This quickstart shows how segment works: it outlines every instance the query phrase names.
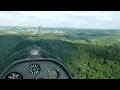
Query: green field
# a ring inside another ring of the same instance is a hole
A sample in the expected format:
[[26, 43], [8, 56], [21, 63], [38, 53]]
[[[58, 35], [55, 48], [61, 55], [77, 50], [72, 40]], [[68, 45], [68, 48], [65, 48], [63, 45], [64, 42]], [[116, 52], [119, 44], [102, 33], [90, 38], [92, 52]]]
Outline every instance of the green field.
[[104, 36], [100, 37], [91, 37], [90, 40], [93, 41], [97, 41], [97, 44], [104, 45], [112, 45], [114, 43], [119, 43], [120, 41], [120, 36]]

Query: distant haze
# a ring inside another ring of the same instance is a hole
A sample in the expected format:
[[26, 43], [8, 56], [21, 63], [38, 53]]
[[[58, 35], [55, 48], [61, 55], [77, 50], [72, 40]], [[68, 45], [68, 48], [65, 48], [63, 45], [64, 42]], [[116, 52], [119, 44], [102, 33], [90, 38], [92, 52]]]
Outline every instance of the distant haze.
[[40, 26], [45, 27], [62, 27], [75, 28], [79, 28], [102, 29], [120, 29], [120, 11], [0, 11], [0, 26], [25, 26], [36, 27]]

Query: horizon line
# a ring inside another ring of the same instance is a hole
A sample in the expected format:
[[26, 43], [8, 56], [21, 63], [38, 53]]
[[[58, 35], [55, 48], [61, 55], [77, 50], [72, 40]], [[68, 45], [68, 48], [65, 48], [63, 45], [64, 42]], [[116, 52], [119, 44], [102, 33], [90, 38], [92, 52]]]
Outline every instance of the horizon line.
[[[63, 28], [76, 29], [114, 29], [119, 30], [120, 28], [119, 29], [115, 28], [81, 28], [69, 27], [58, 27], [52, 26], [54, 27], [50, 26], [51, 27], [47, 26], [42, 26], [44, 27], [41, 26], [43, 28]], [[12, 25], [8, 26], [10, 25], [4, 25], [0, 26], [1, 27], [35, 27], [36, 28], [40, 26], [20, 26], [15, 25], [11, 26]]]

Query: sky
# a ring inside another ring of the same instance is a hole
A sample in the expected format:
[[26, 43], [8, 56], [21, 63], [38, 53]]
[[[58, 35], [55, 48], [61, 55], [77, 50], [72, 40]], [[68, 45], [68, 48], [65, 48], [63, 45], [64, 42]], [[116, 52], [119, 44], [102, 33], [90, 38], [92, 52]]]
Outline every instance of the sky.
[[46, 27], [60, 27], [77, 28], [84, 28], [101, 29], [120, 29], [120, 11], [0, 11], [0, 26], [22, 26], [39, 27], [37, 26]]

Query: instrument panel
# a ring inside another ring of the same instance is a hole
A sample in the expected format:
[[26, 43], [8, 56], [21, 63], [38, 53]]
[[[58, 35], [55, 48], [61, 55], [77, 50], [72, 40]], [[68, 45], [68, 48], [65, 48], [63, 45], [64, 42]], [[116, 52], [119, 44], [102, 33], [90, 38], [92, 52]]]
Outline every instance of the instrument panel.
[[26, 59], [18, 61], [17, 61], [13, 63], [5, 70], [3, 72], [0, 76], [0, 79], [71, 79], [71, 76], [68, 71], [64, 66], [63, 64], [56, 60], [52, 59], [45, 58], [43, 59], [34, 59], [36, 60], [30, 59]]

